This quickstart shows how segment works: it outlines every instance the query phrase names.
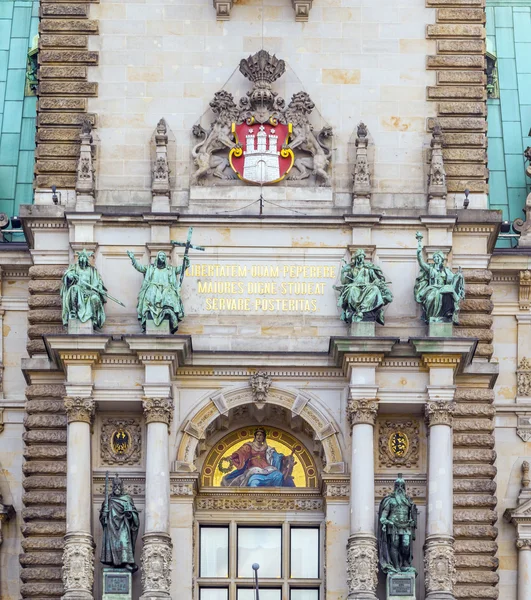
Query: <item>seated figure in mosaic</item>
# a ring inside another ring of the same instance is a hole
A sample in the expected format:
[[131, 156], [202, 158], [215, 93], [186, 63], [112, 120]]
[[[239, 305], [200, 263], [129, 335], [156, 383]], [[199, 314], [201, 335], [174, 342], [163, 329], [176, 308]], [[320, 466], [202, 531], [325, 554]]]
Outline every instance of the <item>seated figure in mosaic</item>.
[[265, 428], [255, 429], [253, 442], [244, 444], [227, 459], [237, 469], [223, 476], [221, 485], [229, 487], [296, 487], [292, 475], [293, 467], [295, 463], [293, 455], [287, 456], [277, 452], [273, 447], [267, 445]]
[[415, 282], [414, 293], [416, 302], [422, 305], [423, 311], [423, 318], [427, 323], [439, 322], [458, 323], [459, 306], [465, 295], [464, 278], [460, 267], [457, 274], [444, 265], [447, 256], [441, 251], [434, 252], [432, 265], [424, 262], [422, 258], [422, 235], [417, 231], [418, 246], [417, 251], [417, 258], [420, 268], [420, 273]]
[[138, 296], [137, 310], [138, 318], [144, 331], [146, 330], [146, 320], [151, 319], [156, 326], [160, 326], [164, 320], [168, 318], [171, 333], [177, 331], [179, 322], [184, 319], [184, 309], [181, 297], [180, 276], [182, 269], [186, 270], [189, 265], [189, 259], [187, 255], [184, 256], [183, 265], [175, 267], [169, 264], [165, 251], [160, 251], [152, 264], [146, 266], [139, 263], [131, 251], [126, 251], [135, 269], [144, 275], [144, 280]]
[[342, 308], [341, 319], [347, 323], [366, 321], [375, 321], [384, 325], [384, 307], [392, 301], [393, 297], [381, 269], [371, 262], [365, 262], [365, 253], [364, 249], [358, 249], [352, 257], [350, 263], [345, 264], [341, 271], [341, 285], [334, 288], [340, 292], [338, 306]]
[[91, 320], [94, 328], [99, 329], [103, 326], [105, 319], [104, 305], [106, 301], [106, 289], [98, 272], [89, 262], [90, 257], [94, 254], [84, 249], [76, 253], [78, 258], [77, 262], [69, 266], [63, 276], [60, 294], [62, 301], [62, 323], [67, 326], [69, 319], [77, 319], [83, 323]]

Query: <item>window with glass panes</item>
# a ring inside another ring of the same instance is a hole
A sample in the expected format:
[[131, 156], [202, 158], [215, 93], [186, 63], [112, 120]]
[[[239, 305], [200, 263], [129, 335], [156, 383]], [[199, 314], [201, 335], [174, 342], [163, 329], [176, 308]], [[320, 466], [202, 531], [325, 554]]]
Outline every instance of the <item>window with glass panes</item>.
[[216, 525], [207, 523], [199, 525], [199, 571], [198, 576], [199, 600], [255, 600], [253, 563], [257, 563], [261, 566], [258, 571], [260, 590], [260, 600], [320, 600], [322, 577], [322, 537], [320, 524], [283, 523], [262, 525], [243, 524], [234, 522]]

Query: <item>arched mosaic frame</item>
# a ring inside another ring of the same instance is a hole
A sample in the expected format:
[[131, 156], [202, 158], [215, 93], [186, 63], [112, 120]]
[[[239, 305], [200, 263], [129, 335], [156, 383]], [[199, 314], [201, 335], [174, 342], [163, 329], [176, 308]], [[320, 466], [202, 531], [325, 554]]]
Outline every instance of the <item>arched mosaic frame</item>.
[[[266, 440], [268, 445], [285, 454], [293, 452], [296, 464], [292, 474], [297, 488], [318, 488], [317, 468], [310, 453], [302, 441], [290, 433], [276, 426], [260, 427], [266, 430]], [[223, 457], [229, 456], [235, 448], [252, 441], [256, 425], [242, 427], [226, 435], [217, 442], [210, 451], [202, 467], [201, 482], [202, 487], [220, 487], [222, 474], [218, 467]]]
[[[346, 473], [346, 468], [339, 436], [339, 430], [334, 421], [316, 399], [306, 392], [296, 392], [272, 386], [268, 393], [267, 402], [287, 409], [295, 416], [299, 416], [313, 429], [315, 439], [321, 443], [324, 456], [324, 473]], [[205, 397], [189, 415], [182, 428], [182, 436], [178, 444], [176, 455], [176, 466], [177, 470], [193, 472], [197, 471], [195, 463], [198, 446], [206, 437], [205, 431], [215, 420], [222, 416], [227, 416], [230, 410], [239, 406], [252, 405], [254, 401], [249, 387], [223, 390]]]

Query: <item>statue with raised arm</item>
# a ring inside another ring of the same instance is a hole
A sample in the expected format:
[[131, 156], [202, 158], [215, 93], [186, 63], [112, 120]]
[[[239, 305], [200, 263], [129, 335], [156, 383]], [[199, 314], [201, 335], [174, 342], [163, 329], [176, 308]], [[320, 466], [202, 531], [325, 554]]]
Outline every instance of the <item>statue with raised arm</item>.
[[447, 256], [441, 251], [434, 252], [432, 265], [425, 262], [422, 257], [422, 234], [417, 232], [416, 237], [418, 241], [417, 252], [417, 258], [420, 268], [420, 273], [415, 282], [414, 293], [416, 302], [422, 305], [423, 311], [423, 319], [428, 323], [444, 322], [451, 323], [458, 323], [459, 306], [465, 294], [464, 278], [460, 267], [456, 274], [444, 265]]
[[138, 296], [137, 313], [143, 329], [145, 332], [147, 319], [151, 319], [159, 327], [166, 318], [169, 322], [171, 334], [177, 331], [179, 322], [184, 318], [184, 309], [181, 297], [181, 274], [189, 267], [189, 259], [187, 255], [184, 256], [182, 266], [175, 267], [169, 264], [165, 251], [160, 251], [152, 264], [146, 266], [139, 263], [136, 259], [132, 251], [126, 251], [135, 269], [144, 275], [144, 280]]
[[394, 484], [394, 491], [382, 499], [379, 509], [378, 522], [378, 552], [380, 567], [384, 573], [409, 572], [416, 573], [416, 569], [412, 566], [412, 542], [415, 538], [415, 531], [417, 527], [417, 508], [413, 501], [406, 493], [406, 484], [400, 473]]
[[69, 319], [78, 319], [82, 324], [92, 319], [92, 324], [95, 329], [101, 329], [105, 321], [104, 305], [106, 301], [106, 289], [98, 272], [90, 263], [90, 258], [94, 253], [84, 249], [76, 253], [78, 262], [69, 266], [63, 276], [60, 291], [62, 302], [62, 320], [64, 325], [68, 325]]
[[380, 267], [365, 261], [365, 253], [364, 249], [358, 249], [352, 257], [350, 263], [345, 264], [341, 271], [341, 285], [334, 288], [339, 291], [338, 306], [342, 308], [341, 319], [347, 323], [366, 321], [375, 321], [384, 325], [384, 307], [392, 301], [393, 297]]
[[101, 508], [99, 517], [103, 530], [103, 534], [100, 558], [102, 564], [117, 568], [124, 568], [134, 572], [138, 569], [134, 557], [135, 546], [139, 528], [139, 516], [138, 511], [130, 495], [124, 492], [122, 480], [116, 474], [112, 482], [110, 494], [108, 489], [109, 481], [108, 473], [107, 471], [105, 485], [105, 497]]

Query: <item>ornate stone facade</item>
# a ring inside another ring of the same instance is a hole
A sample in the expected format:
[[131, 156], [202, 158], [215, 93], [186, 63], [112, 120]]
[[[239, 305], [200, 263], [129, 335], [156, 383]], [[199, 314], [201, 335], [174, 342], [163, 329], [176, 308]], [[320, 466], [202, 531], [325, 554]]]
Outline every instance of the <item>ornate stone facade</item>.
[[426, 543], [424, 562], [425, 584], [427, 594], [427, 598], [434, 597], [439, 597], [436, 593], [443, 592], [449, 594], [453, 594], [454, 586], [457, 580], [457, 575], [455, 565], [454, 549], [452, 543], [444, 540], [431, 540]]
[[64, 400], [64, 405], [68, 420], [69, 423], [78, 422], [92, 423], [95, 412], [95, 402], [92, 398], [78, 397], [66, 397]]
[[349, 594], [349, 598], [361, 597], [365, 598], [373, 596], [376, 598], [376, 590], [378, 583], [378, 556], [375, 540], [350, 536], [347, 548], [347, 581]]
[[77, 534], [65, 536], [65, 545], [63, 553], [63, 558], [62, 575], [65, 593], [64, 598], [69, 598], [77, 600], [92, 600], [93, 596], [92, 591], [94, 579], [94, 552], [93, 543], [90, 538]]
[[169, 425], [173, 417], [174, 406], [172, 398], [146, 398], [143, 399], [142, 404], [146, 422], [147, 424], [157, 422], [165, 423]]
[[378, 412], [378, 401], [375, 399], [363, 399], [357, 400], [349, 398], [347, 405], [347, 418], [350, 425], [352, 427], [358, 424], [369, 424], [374, 426]]
[[167, 537], [155, 534], [150, 534], [149, 537], [144, 535], [144, 546], [141, 558], [142, 580], [142, 585], [143, 593], [141, 599], [146, 600], [152, 598], [169, 597], [171, 581], [172, 559], [172, 545], [171, 540]]
[[452, 426], [452, 417], [455, 412], [455, 404], [451, 401], [435, 401], [426, 403], [426, 419], [429, 427], [437, 425], [445, 425]]

